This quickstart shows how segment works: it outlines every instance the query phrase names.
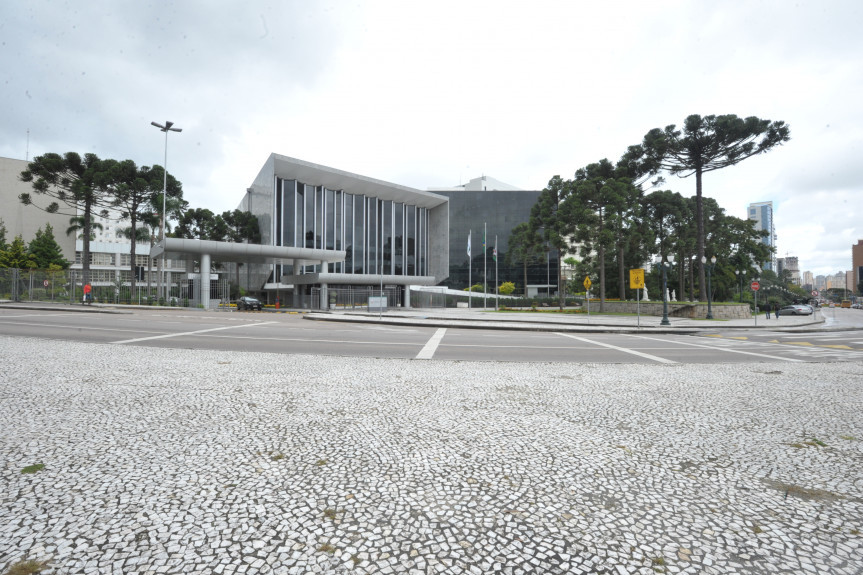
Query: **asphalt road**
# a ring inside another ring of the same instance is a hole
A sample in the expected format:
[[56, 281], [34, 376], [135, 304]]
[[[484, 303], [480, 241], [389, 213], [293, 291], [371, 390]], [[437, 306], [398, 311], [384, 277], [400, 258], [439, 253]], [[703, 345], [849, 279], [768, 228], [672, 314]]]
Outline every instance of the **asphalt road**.
[[226, 313], [166, 310], [138, 310], [122, 313], [70, 312], [46, 310], [30, 310], [0, 305], [0, 335], [120, 345], [133, 349], [137, 346], [234, 351], [252, 351], [279, 354], [305, 354], [359, 357], [467, 361], [610, 363], [666, 364], [681, 363], [833, 362], [863, 360], [863, 330], [798, 334], [767, 331], [703, 332], [696, 335], [670, 334], [635, 334], [542, 332], [354, 324], [307, 321], [297, 314]]

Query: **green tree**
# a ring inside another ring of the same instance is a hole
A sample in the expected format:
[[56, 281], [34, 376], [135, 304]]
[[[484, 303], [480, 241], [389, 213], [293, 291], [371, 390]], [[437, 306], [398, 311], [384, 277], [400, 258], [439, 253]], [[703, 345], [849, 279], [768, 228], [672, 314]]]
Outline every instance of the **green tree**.
[[569, 238], [574, 232], [572, 218], [568, 217], [565, 201], [571, 192], [571, 183], [556, 175], [549, 182], [532, 208], [528, 224], [533, 233], [538, 233], [549, 248], [556, 250], [558, 277], [559, 306], [562, 310], [564, 306], [565, 287], [563, 279], [561, 261], [563, 255], [569, 248]]
[[[704, 173], [732, 166], [752, 156], [764, 153], [790, 139], [790, 129], [783, 121], [770, 121], [753, 117], [741, 118], [731, 114], [703, 116], [691, 115], [686, 118], [680, 131], [673, 124], [664, 129], [654, 128], [647, 133], [640, 145], [630, 146], [618, 164], [634, 178], [656, 175], [663, 170], [681, 177], [696, 176], [696, 256], [699, 261], [705, 254], [705, 246], [702, 178]], [[699, 265], [699, 285], [703, 292], [705, 273], [704, 265]]]
[[28, 252], [35, 263], [37, 268], [44, 269], [49, 269], [51, 265], [58, 266], [58, 269], [66, 269], [70, 264], [63, 255], [61, 246], [56, 242], [52, 226], [46, 223], [44, 228], [39, 228], [36, 233], [34, 239], [28, 244]]
[[498, 287], [498, 292], [503, 295], [508, 295], [512, 294], [515, 290], [515, 284], [512, 282], [504, 282]]
[[578, 231], [577, 238], [581, 245], [582, 257], [588, 257], [591, 251], [596, 251], [599, 279], [600, 311], [604, 310], [607, 283], [606, 276], [607, 255], [612, 252], [617, 260], [617, 281], [621, 299], [625, 299], [625, 273], [627, 252], [633, 248], [640, 258], [642, 250], [637, 249], [642, 240], [638, 212], [641, 193], [629, 177], [606, 158], [576, 171], [574, 183], [574, 192], [569, 196], [567, 213], [572, 219], [571, 223]]
[[238, 243], [245, 242], [256, 244], [261, 243], [261, 235], [259, 222], [257, 217], [249, 211], [236, 210], [223, 212], [221, 218], [227, 226], [226, 240]]
[[[83, 240], [84, 236], [83, 231], [85, 227], [86, 221], [83, 216], [73, 216], [69, 218], [69, 226], [66, 230], [66, 235], [75, 237]], [[91, 222], [89, 227], [90, 229], [89, 235], [90, 241], [95, 240], [95, 231], [104, 229], [104, 226], [98, 222]]]
[[545, 253], [542, 237], [526, 223], [519, 223], [512, 230], [508, 242], [508, 252], [506, 253], [507, 265], [513, 267], [521, 263], [523, 270], [523, 293], [527, 297], [528, 273], [528, 266], [539, 261], [540, 256]]
[[94, 211], [98, 210], [103, 217], [107, 217], [111, 201], [112, 181], [110, 171], [115, 162], [101, 160], [94, 154], [85, 154], [83, 158], [75, 152], [69, 152], [62, 156], [52, 153], [36, 157], [20, 175], [20, 180], [31, 183], [35, 195], [49, 197], [52, 201], [44, 209], [36, 205], [30, 192], [19, 194], [19, 200], [26, 205], [31, 205], [50, 213], [58, 213], [82, 218], [83, 247], [82, 254], [82, 268], [83, 282], [88, 284], [90, 273], [90, 252], [91, 228]]
[[221, 241], [227, 229], [222, 219], [218, 218], [211, 210], [204, 208], [195, 208], [184, 212], [179, 219], [177, 227], [174, 232], [174, 237], [193, 239], [210, 240]]
[[0, 252], [0, 267], [6, 268], [29, 269], [37, 267], [36, 263], [32, 257], [28, 252], [24, 241], [21, 235], [17, 235], [4, 251]]
[[[115, 183], [114, 190], [114, 206], [120, 209], [123, 218], [129, 220], [130, 226], [123, 233], [131, 242], [130, 255], [131, 265], [131, 292], [135, 293], [136, 279], [135, 269], [137, 264], [136, 247], [139, 240], [138, 235], [141, 231], [138, 227], [139, 222], [152, 217], [157, 203], [161, 203], [161, 198], [165, 185], [163, 168], [159, 165], [152, 168], [147, 166], [137, 167], [133, 161], [127, 160], [115, 164], [112, 175]], [[169, 173], [167, 183], [167, 196], [175, 200], [182, 200], [182, 185]], [[151, 234], [146, 233], [148, 240]]]
[[6, 235], [7, 231], [4, 220], [0, 217], [0, 252], [4, 251], [8, 248]]

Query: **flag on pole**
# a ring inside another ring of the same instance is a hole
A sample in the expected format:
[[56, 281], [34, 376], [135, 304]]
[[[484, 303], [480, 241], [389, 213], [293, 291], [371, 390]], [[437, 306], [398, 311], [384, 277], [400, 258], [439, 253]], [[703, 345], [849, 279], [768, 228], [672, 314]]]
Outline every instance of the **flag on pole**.
[[471, 255], [471, 231], [469, 231], [469, 234], [467, 244], [467, 254], [469, 258]]
[[493, 252], [493, 261], [497, 262], [497, 254], [498, 256], [497, 249], [497, 239], [496, 237], [495, 247], [494, 245]]
[[486, 231], [485, 226], [484, 224], [483, 239], [483, 249], [485, 253], [486, 247]]

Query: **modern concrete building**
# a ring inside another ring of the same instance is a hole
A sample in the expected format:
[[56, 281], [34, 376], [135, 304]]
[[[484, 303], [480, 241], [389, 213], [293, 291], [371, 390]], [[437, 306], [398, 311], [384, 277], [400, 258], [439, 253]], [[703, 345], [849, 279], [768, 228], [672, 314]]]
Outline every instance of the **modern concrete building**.
[[[43, 209], [51, 202], [44, 197], [33, 193], [32, 185], [19, 179], [21, 172], [27, 169], [29, 161], [0, 157], [0, 205], [4, 206], [0, 212], [0, 217], [3, 221], [7, 231], [7, 241], [11, 242], [19, 234], [26, 244], [34, 239], [36, 232], [47, 223], [53, 227], [55, 239], [60, 246], [64, 256], [70, 262], [75, 261], [75, 236], [67, 236], [66, 231], [69, 227], [69, 215], [47, 213]], [[20, 193], [30, 193], [35, 204], [27, 207], [19, 201]]]
[[[767, 231], [768, 235], [761, 240], [765, 245], [775, 249], [776, 245], [776, 238], [773, 213], [773, 205], [772, 201], [765, 201], [748, 204], [748, 219], [755, 221], [755, 229]], [[761, 264], [761, 268], [776, 272], [778, 271], [773, 257], [770, 260]]]
[[[243, 287], [271, 302], [276, 300], [296, 308], [327, 307], [329, 288], [383, 288], [398, 294], [402, 305], [410, 306], [410, 285], [435, 285], [447, 278], [449, 265], [449, 201], [443, 196], [272, 153], [238, 205], [238, 209], [250, 211], [258, 217], [266, 253], [261, 255], [263, 262], [252, 261], [245, 273], [237, 274]], [[244, 262], [243, 255], [237, 252], [235, 261]]]

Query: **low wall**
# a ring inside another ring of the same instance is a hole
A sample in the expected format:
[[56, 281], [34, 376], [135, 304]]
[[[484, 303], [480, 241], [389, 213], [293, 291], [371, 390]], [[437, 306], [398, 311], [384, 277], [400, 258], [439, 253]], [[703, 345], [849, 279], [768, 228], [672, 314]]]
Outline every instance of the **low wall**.
[[[668, 315], [672, 317], [691, 318], [691, 319], [706, 318], [709, 304], [701, 302], [668, 302]], [[753, 317], [749, 304], [728, 304], [724, 303], [720, 305], [712, 304], [713, 319], [749, 319]], [[603, 312], [634, 314], [638, 313], [637, 303], [633, 301], [605, 301]], [[639, 304], [641, 315], [657, 316], [661, 317], [663, 313], [663, 302], [643, 301]], [[599, 300], [590, 300], [591, 311], [599, 311]]]

